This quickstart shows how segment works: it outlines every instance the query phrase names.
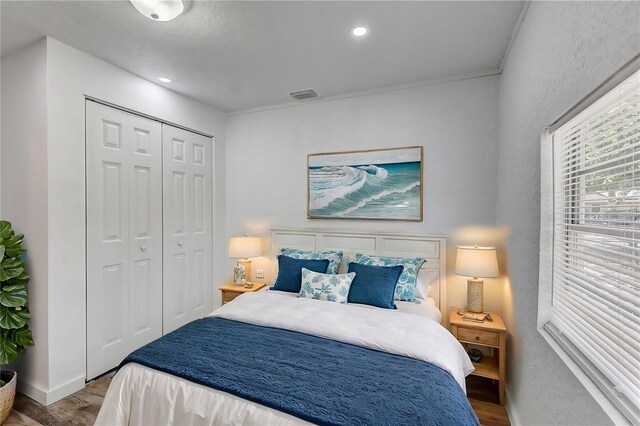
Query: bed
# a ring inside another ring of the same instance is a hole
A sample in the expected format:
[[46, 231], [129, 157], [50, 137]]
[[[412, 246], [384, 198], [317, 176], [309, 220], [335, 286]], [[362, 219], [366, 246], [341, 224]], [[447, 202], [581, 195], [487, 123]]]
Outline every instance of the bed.
[[[436, 279], [428, 296], [421, 303], [397, 302], [398, 310], [383, 309], [357, 304], [343, 304], [299, 298], [295, 294], [271, 290], [245, 294], [216, 310], [211, 316], [194, 322], [132, 353], [114, 376], [95, 425], [153, 425], [157, 424], [200, 425], [238, 424], [247, 425], [331, 424], [477, 424], [477, 419], [465, 396], [465, 376], [474, 370], [463, 348], [441, 324], [441, 274], [428, 274]], [[275, 248], [281, 232], [290, 240], [291, 231], [275, 231], [272, 240]], [[430, 239], [424, 237], [423, 241], [411, 239], [408, 247]], [[444, 247], [438, 246], [438, 264]]]

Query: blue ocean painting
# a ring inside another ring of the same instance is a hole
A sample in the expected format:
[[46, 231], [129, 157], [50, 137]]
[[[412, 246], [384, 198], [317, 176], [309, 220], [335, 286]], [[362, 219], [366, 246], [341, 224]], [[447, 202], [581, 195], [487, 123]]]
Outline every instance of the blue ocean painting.
[[309, 171], [309, 218], [357, 218], [390, 219], [421, 220], [421, 161], [392, 162], [388, 163], [378, 162], [374, 164], [333, 164], [312, 166], [310, 160]]

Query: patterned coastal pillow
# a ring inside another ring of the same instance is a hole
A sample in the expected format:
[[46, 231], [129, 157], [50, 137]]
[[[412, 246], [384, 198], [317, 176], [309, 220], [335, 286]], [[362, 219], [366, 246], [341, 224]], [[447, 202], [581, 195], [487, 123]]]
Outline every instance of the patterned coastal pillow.
[[324, 274], [311, 271], [303, 267], [302, 272], [302, 283], [300, 292], [298, 297], [315, 299], [341, 303], [346, 304], [348, 299], [349, 291], [353, 280], [356, 274], [355, 273], [339, 274]]
[[298, 259], [309, 259], [318, 260], [325, 259], [329, 260], [329, 266], [327, 270], [327, 274], [337, 274], [344, 254], [342, 251], [321, 251], [311, 252], [297, 249], [287, 248], [281, 248], [281, 254]]
[[362, 264], [380, 266], [391, 266], [402, 265], [404, 269], [398, 280], [395, 291], [394, 299], [404, 301], [418, 301], [415, 297], [415, 289], [417, 282], [417, 276], [423, 263], [427, 260], [423, 258], [400, 258], [373, 256], [366, 255], [361, 253], [357, 253], [355, 262]]

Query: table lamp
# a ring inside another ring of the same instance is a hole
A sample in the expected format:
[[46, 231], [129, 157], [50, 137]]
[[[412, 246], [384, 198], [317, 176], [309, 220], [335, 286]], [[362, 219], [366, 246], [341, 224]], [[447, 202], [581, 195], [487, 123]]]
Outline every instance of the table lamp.
[[483, 282], [480, 278], [490, 278], [499, 276], [496, 249], [495, 247], [461, 246], [457, 246], [457, 253], [455, 271], [456, 274], [469, 277], [467, 281], [467, 310], [472, 312], [483, 313]]
[[251, 260], [248, 258], [256, 257], [261, 255], [261, 242], [259, 237], [252, 237], [247, 234], [247, 235], [240, 237], [231, 237], [229, 240], [229, 258], [238, 258], [236, 267], [234, 267], [234, 282], [238, 285], [244, 285], [247, 279], [251, 279]]

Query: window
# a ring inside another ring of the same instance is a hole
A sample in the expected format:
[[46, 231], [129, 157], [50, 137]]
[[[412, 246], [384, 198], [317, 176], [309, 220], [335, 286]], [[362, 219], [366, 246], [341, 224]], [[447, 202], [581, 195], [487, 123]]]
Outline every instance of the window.
[[545, 137], [548, 151], [545, 156], [543, 144], [543, 168], [542, 225], [541, 234], [541, 289], [539, 325], [570, 357], [627, 420], [635, 424], [640, 423], [640, 70]]

